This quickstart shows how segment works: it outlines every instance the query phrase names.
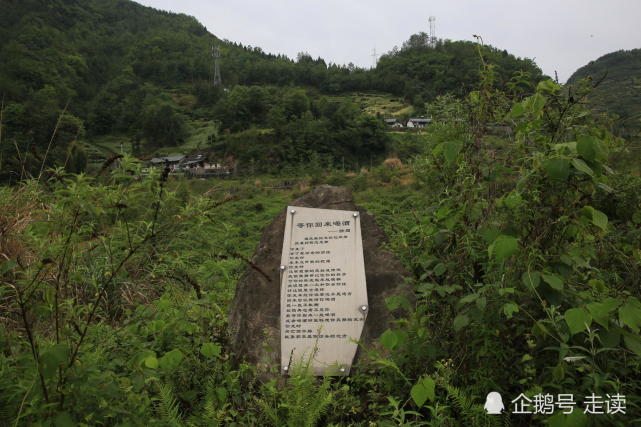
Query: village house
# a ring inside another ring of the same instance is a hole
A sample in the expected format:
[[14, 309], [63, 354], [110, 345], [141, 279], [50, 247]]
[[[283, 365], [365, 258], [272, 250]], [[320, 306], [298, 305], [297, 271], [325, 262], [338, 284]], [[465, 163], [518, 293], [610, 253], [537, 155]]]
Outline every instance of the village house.
[[388, 126], [396, 128], [402, 128], [403, 126], [403, 124], [395, 118], [387, 118], [389, 119], [384, 119], [384, 121]]
[[169, 166], [171, 173], [183, 173], [187, 176], [192, 177], [200, 177], [226, 175], [230, 174], [229, 167], [222, 165], [223, 164], [208, 161], [206, 157], [201, 154], [193, 156], [188, 156], [180, 155], [154, 158], [149, 161], [150, 167], [162, 167]]
[[432, 118], [427, 118], [422, 117], [418, 118], [410, 118], [407, 123], [407, 127], [410, 128], [425, 128], [428, 124], [432, 122]]
[[180, 164], [180, 169], [184, 172], [186, 176], [195, 177], [217, 176], [222, 175], [227, 175], [230, 173], [229, 168], [219, 163], [210, 162], [202, 155], [200, 154], [195, 156], [185, 158]]
[[152, 158], [149, 163], [153, 167], [164, 167], [165, 165], [169, 167], [170, 171], [174, 171], [178, 168], [180, 163], [185, 157], [184, 155], [179, 155], [175, 156], [171, 156]]

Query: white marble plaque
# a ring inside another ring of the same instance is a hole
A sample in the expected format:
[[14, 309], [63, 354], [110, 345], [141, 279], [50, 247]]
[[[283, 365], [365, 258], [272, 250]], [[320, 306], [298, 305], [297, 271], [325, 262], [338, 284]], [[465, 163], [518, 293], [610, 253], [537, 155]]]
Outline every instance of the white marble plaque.
[[351, 367], [367, 314], [368, 306], [359, 212], [297, 207], [289, 206], [287, 215], [281, 261], [281, 299], [280, 303], [281, 333], [281, 370], [286, 373], [299, 363], [308, 364], [315, 375], [347, 375]]

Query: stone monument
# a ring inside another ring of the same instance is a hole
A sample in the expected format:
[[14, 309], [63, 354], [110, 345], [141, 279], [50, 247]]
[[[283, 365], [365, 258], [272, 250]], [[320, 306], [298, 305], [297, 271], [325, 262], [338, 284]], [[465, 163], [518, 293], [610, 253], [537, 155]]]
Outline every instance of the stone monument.
[[[412, 298], [412, 291], [404, 280], [408, 274], [398, 259], [383, 247], [385, 236], [370, 213], [356, 206], [348, 189], [323, 185], [291, 202], [266, 228], [248, 267], [238, 283], [230, 315], [231, 346], [237, 361], [243, 360], [265, 367], [277, 365], [282, 373], [286, 373], [294, 357], [315, 357], [311, 364], [315, 374], [345, 375], [349, 372], [358, 337], [364, 345], [374, 344], [381, 333], [391, 326], [393, 318], [385, 304], [386, 297], [402, 294]], [[312, 296], [296, 297], [294, 289], [309, 289], [310, 279], [325, 281]], [[321, 308], [323, 319], [340, 317], [340, 321], [321, 321]], [[364, 280], [359, 275], [361, 261], [364, 265]], [[303, 271], [312, 270], [310, 260], [319, 272]], [[310, 274], [324, 274], [329, 276], [310, 277]], [[337, 280], [349, 276], [349, 281]], [[294, 331], [298, 328], [306, 331], [300, 333]], [[292, 311], [295, 302], [297, 311]], [[293, 320], [310, 319], [304, 322]], [[360, 356], [357, 351], [354, 361]], [[320, 301], [306, 301], [312, 298]], [[303, 317], [303, 313], [312, 315]]]
[[288, 372], [294, 363], [309, 366], [315, 375], [347, 375], [352, 364], [368, 310], [368, 306], [359, 212], [289, 206], [287, 211], [280, 270], [280, 321], [281, 367], [284, 373]]

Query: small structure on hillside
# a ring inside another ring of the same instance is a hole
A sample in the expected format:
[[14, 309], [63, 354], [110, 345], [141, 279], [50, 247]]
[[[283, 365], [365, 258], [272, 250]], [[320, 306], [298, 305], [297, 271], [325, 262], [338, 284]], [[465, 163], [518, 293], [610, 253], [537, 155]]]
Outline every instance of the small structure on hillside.
[[201, 154], [185, 158], [179, 165], [180, 171], [184, 172], [186, 176], [193, 177], [202, 177], [226, 175], [230, 174], [229, 168], [219, 163], [211, 161]]
[[151, 167], [160, 167], [169, 166], [171, 173], [183, 173], [189, 177], [204, 177], [226, 175], [230, 175], [230, 168], [220, 163], [210, 161], [202, 154], [191, 156], [186, 156], [182, 155], [154, 158], [149, 161]]
[[170, 170], [174, 171], [178, 168], [180, 163], [185, 157], [184, 155], [178, 155], [176, 156], [158, 157], [150, 159], [150, 166], [155, 167], [160, 167], [169, 166]]
[[407, 127], [410, 128], [425, 128], [428, 124], [432, 122], [432, 118], [419, 117], [421, 118], [410, 118], [407, 123]]
[[199, 155], [185, 157], [180, 163], [180, 168], [184, 170], [199, 167], [204, 167], [207, 160], [202, 154], [197, 154]]
[[387, 118], [389, 119], [384, 119], [385, 122], [389, 127], [400, 128], [404, 127], [403, 123], [402, 123], [395, 118]]

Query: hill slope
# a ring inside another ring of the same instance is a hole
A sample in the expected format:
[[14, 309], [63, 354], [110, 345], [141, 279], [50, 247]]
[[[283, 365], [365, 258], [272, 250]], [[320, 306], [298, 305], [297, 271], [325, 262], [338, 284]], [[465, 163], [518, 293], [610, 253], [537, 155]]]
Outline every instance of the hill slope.
[[641, 117], [641, 49], [623, 50], [610, 53], [578, 69], [569, 79], [568, 84], [576, 83], [581, 79], [590, 76], [596, 81], [605, 78], [592, 94], [590, 100], [597, 110], [616, 114], [621, 117], [626, 125], [631, 125], [638, 122]]
[[[306, 111], [305, 122], [320, 131], [296, 131], [297, 135], [322, 133], [329, 127], [342, 132], [353, 123], [365, 123], [351, 107], [312, 105], [298, 91], [276, 90], [267, 87], [302, 87], [314, 96], [352, 92], [386, 92], [411, 103], [420, 111], [428, 101], [445, 92], [461, 96], [478, 86], [480, 61], [477, 44], [467, 42], [441, 41], [434, 46], [427, 43], [426, 34], [413, 35], [401, 48], [384, 55], [374, 71], [328, 63], [302, 52], [295, 60], [217, 38], [193, 17], [156, 10], [128, 0], [0, 0], [0, 64], [0, 95], [3, 100], [2, 138], [13, 142], [0, 146], [0, 166], [6, 170], [41, 170], [40, 165], [74, 165], [71, 170], [82, 171], [84, 153], [75, 142], [82, 141], [85, 133], [91, 136], [118, 135], [156, 147], [181, 145], [189, 136], [185, 124], [191, 120], [217, 121], [232, 132], [253, 127], [283, 127]], [[516, 70], [528, 71], [531, 81], [540, 80], [541, 72], [531, 60], [523, 60], [491, 47], [482, 47], [484, 58], [496, 65], [499, 86], [508, 81]], [[211, 45], [220, 46], [222, 81], [228, 92], [212, 88]], [[311, 136], [307, 138], [312, 151], [336, 154], [347, 142], [349, 133], [336, 138], [327, 138], [325, 149], [319, 149]], [[366, 131], [360, 155], [369, 158], [368, 146], [381, 146], [381, 141], [370, 145], [372, 132]], [[303, 104], [288, 109], [287, 104], [297, 100]], [[292, 146], [299, 146], [301, 136], [294, 136]], [[249, 90], [233, 90], [241, 86], [257, 86]], [[276, 132], [278, 145], [284, 134]], [[324, 117], [326, 122], [321, 127], [317, 121]]]

